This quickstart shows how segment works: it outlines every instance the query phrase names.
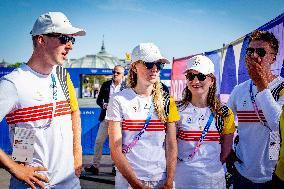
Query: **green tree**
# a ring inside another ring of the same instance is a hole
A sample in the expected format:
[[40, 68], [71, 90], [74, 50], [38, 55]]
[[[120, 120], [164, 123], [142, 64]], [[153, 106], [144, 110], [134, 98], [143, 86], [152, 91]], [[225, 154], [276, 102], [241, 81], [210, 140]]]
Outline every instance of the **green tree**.
[[25, 62], [16, 62], [15, 64], [11, 64], [6, 67], [11, 68], [16, 68], [20, 66], [20, 65], [24, 63]]

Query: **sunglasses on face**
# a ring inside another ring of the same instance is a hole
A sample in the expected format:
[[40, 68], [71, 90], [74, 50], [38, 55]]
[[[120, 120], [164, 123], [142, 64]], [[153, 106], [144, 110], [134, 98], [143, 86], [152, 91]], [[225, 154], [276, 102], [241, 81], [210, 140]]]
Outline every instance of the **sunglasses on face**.
[[249, 57], [250, 56], [254, 54], [255, 51], [257, 55], [262, 58], [263, 57], [266, 55], [266, 52], [264, 48], [248, 48], [246, 49], [246, 53]]
[[120, 75], [121, 73], [122, 72], [112, 71], [113, 75], [115, 74]]
[[143, 62], [143, 63], [148, 70], [149, 68], [149, 70], [153, 68], [154, 66], [155, 64], [158, 70], [162, 70], [164, 66], [164, 64], [160, 62]]
[[201, 73], [196, 74], [190, 73], [189, 72], [186, 76], [187, 80], [189, 81], [193, 81], [196, 76], [199, 81], [204, 81], [205, 80], [207, 76]]
[[69, 41], [73, 44], [75, 43], [75, 39], [74, 37], [61, 34], [57, 35], [59, 34], [55, 34], [49, 33], [51, 34], [45, 34], [46, 36], [51, 37], [57, 37], [60, 41], [61, 44], [65, 44], [69, 42]]

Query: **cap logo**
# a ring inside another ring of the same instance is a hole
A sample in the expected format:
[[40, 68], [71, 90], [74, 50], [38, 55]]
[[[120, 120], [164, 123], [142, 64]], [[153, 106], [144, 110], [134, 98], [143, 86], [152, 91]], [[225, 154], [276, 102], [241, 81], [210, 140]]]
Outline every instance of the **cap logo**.
[[197, 66], [200, 65], [200, 62], [196, 60], [195, 59], [193, 66]]

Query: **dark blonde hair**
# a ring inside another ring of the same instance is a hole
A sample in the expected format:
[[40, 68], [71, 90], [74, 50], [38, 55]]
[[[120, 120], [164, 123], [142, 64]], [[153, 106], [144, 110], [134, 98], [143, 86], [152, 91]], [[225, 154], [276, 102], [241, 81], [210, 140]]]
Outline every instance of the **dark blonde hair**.
[[[219, 99], [216, 94], [217, 93], [217, 89], [216, 78], [213, 74], [210, 74], [206, 76], [208, 76], [212, 78], [213, 80], [213, 85], [209, 87], [209, 89], [207, 97], [207, 104], [214, 115], [215, 119], [220, 113], [221, 103]], [[183, 110], [188, 106], [192, 99], [192, 94], [188, 87], [185, 87], [182, 94], [182, 98], [181, 100], [177, 102], [177, 106]]]
[[[153, 98], [153, 102], [155, 111], [159, 118], [163, 123], [165, 123], [167, 122], [167, 118], [165, 110], [166, 102], [163, 95], [162, 85], [160, 79], [159, 79], [154, 83], [153, 88], [152, 94]], [[135, 88], [137, 84], [137, 73], [134, 72], [133, 66], [131, 66], [129, 70], [127, 81], [127, 83], [128, 87]], [[138, 63], [142, 63], [143, 62], [139, 60], [139, 61], [132, 63], [134, 65]]]

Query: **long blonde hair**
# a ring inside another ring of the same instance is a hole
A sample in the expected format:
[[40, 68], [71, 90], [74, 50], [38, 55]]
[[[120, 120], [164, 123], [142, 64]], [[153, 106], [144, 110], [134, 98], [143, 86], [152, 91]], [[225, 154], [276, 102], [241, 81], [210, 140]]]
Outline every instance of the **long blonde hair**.
[[[163, 95], [162, 85], [160, 79], [158, 79], [153, 85], [153, 92], [152, 90], [153, 102], [155, 111], [159, 118], [163, 123], [165, 123], [167, 122], [167, 118], [165, 110], [166, 102], [165, 98]], [[127, 81], [127, 83], [128, 87], [135, 88], [137, 84], [137, 74], [134, 70], [132, 65], [129, 70]], [[138, 63], [141, 62], [141, 63], [143, 62], [139, 60], [139, 61], [132, 63], [133, 65]]]
[[[207, 97], [207, 104], [214, 115], [214, 117], [215, 117], [220, 114], [221, 103], [219, 99], [216, 94], [217, 90], [216, 78], [213, 74], [209, 74], [208, 77], [211, 77], [213, 80], [213, 85], [209, 87], [209, 89]], [[188, 87], [186, 86], [182, 94], [182, 98], [177, 104], [178, 107], [184, 109], [188, 106], [192, 99], [192, 94]]]

